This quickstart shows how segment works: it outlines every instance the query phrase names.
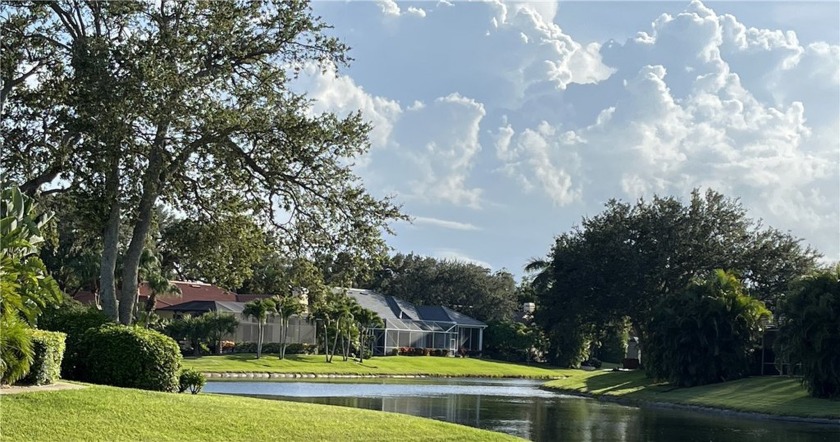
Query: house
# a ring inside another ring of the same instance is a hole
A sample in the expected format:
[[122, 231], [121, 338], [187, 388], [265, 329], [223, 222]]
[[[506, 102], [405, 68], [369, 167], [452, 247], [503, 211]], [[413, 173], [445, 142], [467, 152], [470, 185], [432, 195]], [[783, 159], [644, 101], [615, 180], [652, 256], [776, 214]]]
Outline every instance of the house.
[[[207, 283], [195, 281], [169, 281], [181, 291], [180, 295], [158, 295], [155, 299], [155, 310], [170, 306], [192, 301], [237, 301], [237, 295], [233, 292], [224, 289]], [[85, 304], [100, 306], [100, 302], [98, 294], [86, 291], [80, 291], [72, 298]], [[150, 294], [149, 286], [143, 282], [138, 288], [138, 308], [142, 310]]]
[[[216, 312], [234, 315], [239, 323], [233, 335], [227, 338], [236, 342], [258, 342], [258, 323], [251, 317], [243, 314], [245, 302], [233, 301], [189, 301], [184, 303], [163, 307], [156, 310], [159, 315], [163, 317], [177, 318], [186, 315], [196, 316], [210, 312]], [[316, 344], [316, 325], [305, 316], [292, 315], [289, 319], [286, 340], [286, 344]], [[281, 342], [281, 330], [280, 317], [269, 317], [264, 327], [264, 343]]]
[[447, 350], [452, 354], [459, 351], [480, 352], [483, 347], [483, 332], [487, 324], [443, 306], [416, 306], [404, 300], [390, 296], [383, 295], [371, 290], [353, 289], [345, 289], [346, 295], [352, 297], [364, 308], [376, 312], [384, 323], [384, 327], [373, 329], [373, 355], [389, 355], [394, 348], [406, 347], [425, 348]]

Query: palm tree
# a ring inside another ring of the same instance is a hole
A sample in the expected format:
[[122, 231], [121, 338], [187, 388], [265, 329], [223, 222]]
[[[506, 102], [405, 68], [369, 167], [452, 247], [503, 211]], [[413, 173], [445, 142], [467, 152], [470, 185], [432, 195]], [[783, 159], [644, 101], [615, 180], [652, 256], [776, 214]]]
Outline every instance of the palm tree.
[[240, 322], [231, 314], [215, 312], [205, 314], [201, 317], [206, 325], [206, 329], [208, 333], [208, 337], [210, 341], [215, 343], [216, 347], [216, 354], [222, 354], [222, 346], [221, 341], [224, 336], [227, 335], [233, 334]]
[[384, 325], [382, 320], [376, 312], [363, 308], [357, 303], [354, 304], [354, 316], [359, 333], [359, 362], [363, 363], [365, 349], [370, 339], [369, 333], [372, 328], [381, 327]]
[[319, 302], [315, 304], [314, 303], [312, 315], [316, 320], [316, 322], [321, 322], [323, 326], [324, 335], [323, 333], [325, 362], [331, 362], [331, 359], [329, 349], [329, 327], [334, 316], [333, 306], [327, 302]]
[[292, 315], [299, 314], [303, 311], [303, 306], [300, 302], [299, 298], [295, 296], [277, 296], [272, 298], [275, 302], [275, 308], [280, 319], [281, 335], [281, 349], [279, 357], [280, 359], [284, 359], [287, 346], [287, 337], [289, 322], [289, 320]]
[[251, 317], [257, 322], [258, 326], [257, 359], [261, 357], [264, 327], [268, 317], [273, 315], [276, 310], [276, 305], [274, 300], [266, 298], [267, 299], [259, 299], [249, 302], [244, 306], [243, 313], [247, 317]]

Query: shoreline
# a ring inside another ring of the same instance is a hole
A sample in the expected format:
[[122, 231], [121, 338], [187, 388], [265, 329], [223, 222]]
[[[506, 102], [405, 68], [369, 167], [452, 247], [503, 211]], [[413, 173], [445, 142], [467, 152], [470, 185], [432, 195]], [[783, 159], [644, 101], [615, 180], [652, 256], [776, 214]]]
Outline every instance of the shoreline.
[[600, 394], [589, 393], [576, 390], [544, 386], [538, 387], [542, 390], [601, 401], [642, 408], [675, 409], [722, 415], [733, 417], [742, 417], [759, 420], [771, 420], [798, 423], [803, 423], [834, 426], [840, 427], [840, 418], [828, 418], [808, 417], [789, 415], [778, 415], [767, 413], [744, 411], [726, 408], [671, 402], [653, 401]]
[[435, 378], [476, 378], [499, 379], [527, 379], [541, 381], [546, 381], [563, 379], [563, 376], [551, 377], [517, 376], [496, 376], [483, 374], [463, 375], [441, 375], [419, 374], [341, 374], [307, 373], [265, 372], [249, 371], [251, 372], [201, 372], [208, 380], [243, 379], [375, 379], [379, 378], [384, 379], [412, 379]]
[[[689, 404], [676, 402], [656, 401], [584, 392], [577, 390], [548, 386], [544, 384], [537, 387], [542, 390], [562, 394], [593, 399], [599, 401], [643, 408], [673, 409], [761, 420], [770, 420], [786, 422], [836, 426], [840, 426], [840, 418], [812, 417], [789, 415], [782, 415], [750, 411], [744, 411], [728, 408]], [[252, 371], [248, 372], [203, 372], [208, 381], [265, 380], [281, 380], [300, 379], [304, 380], [343, 379], [425, 379], [442, 378], [446, 379], [461, 378], [515, 379], [527, 379], [539, 381], [549, 381], [567, 378], [566, 376], [548, 377], [508, 376], [496, 376], [475, 374], [471, 375], [392, 374], [345, 374], [262, 372]]]

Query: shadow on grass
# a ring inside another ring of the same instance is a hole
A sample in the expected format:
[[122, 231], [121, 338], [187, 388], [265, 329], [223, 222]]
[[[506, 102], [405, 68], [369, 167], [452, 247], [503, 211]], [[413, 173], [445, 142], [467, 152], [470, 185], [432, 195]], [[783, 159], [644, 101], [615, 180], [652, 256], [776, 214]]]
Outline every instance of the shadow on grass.
[[[659, 386], [653, 381], [645, 377], [644, 373], [639, 371], [625, 372], [619, 372], [605, 371], [600, 374], [589, 377], [585, 380], [586, 390], [598, 394], [606, 394], [623, 390], [636, 390], [642, 387], [646, 389]], [[630, 397], [637, 395], [638, 391], [632, 391], [621, 395], [623, 396]]]

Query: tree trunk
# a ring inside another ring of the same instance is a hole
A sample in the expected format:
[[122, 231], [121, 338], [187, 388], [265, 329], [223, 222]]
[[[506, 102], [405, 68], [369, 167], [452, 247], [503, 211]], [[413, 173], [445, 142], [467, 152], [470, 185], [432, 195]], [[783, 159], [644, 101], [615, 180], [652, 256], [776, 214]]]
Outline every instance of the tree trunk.
[[339, 328], [337, 325], [337, 328], [329, 358], [328, 362], [332, 362], [335, 352], [337, 347], [338, 339], [341, 333]]
[[257, 352], [257, 359], [260, 359], [261, 355], [263, 339], [263, 323], [260, 321], [258, 321], [258, 331]]
[[329, 356], [328, 339], [328, 332], [327, 321], [324, 321], [324, 346], [325, 362], [330, 362]]
[[281, 315], [280, 320], [281, 338], [279, 359], [285, 359], [286, 343], [287, 330], [288, 324], [287, 319], [284, 319]]
[[153, 208], [157, 198], [160, 184], [162, 164], [161, 154], [156, 147], [150, 159], [149, 165], [143, 179], [143, 191], [139, 205], [130, 243], [124, 257], [119, 309], [121, 323], [128, 325], [132, 324], [132, 316], [134, 305], [138, 296], [138, 278], [140, 258], [146, 242], [152, 219]]
[[118, 192], [120, 175], [119, 168], [119, 161], [115, 160], [106, 182], [106, 193], [110, 208], [108, 221], [103, 231], [103, 250], [100, 265], [100, 299], [104, 314], [113, 321], [119, 321], [119, 313], [117, 307], [115, 272], [118, 252], [118, 246], [120, 222], [120, 206]]

